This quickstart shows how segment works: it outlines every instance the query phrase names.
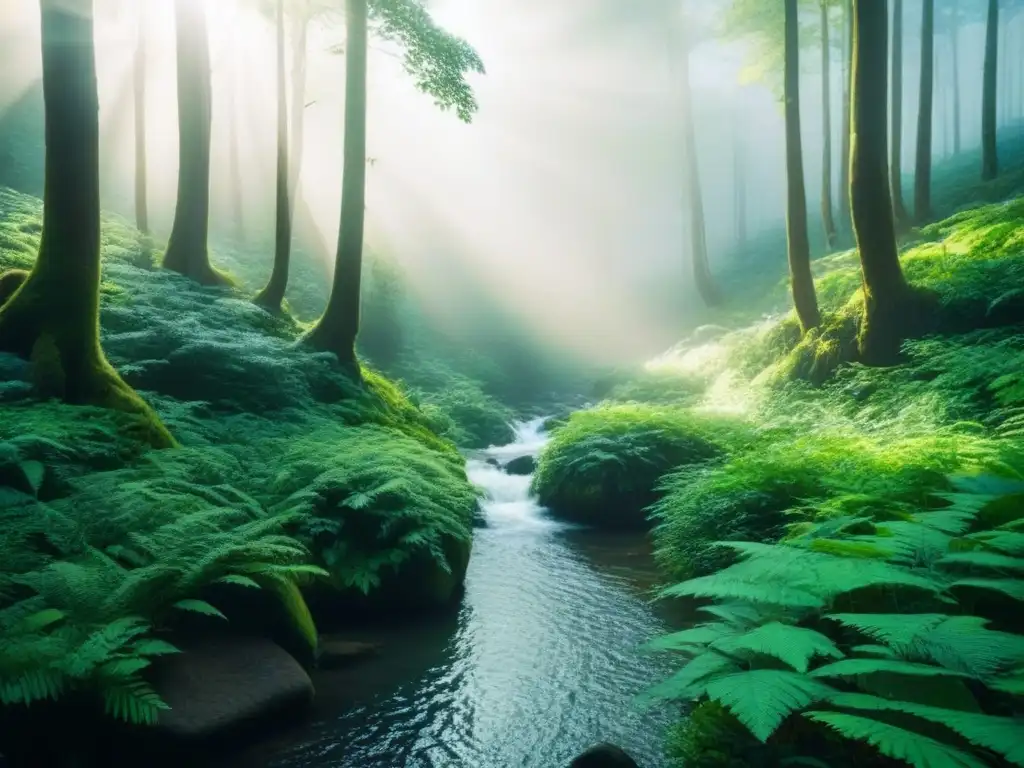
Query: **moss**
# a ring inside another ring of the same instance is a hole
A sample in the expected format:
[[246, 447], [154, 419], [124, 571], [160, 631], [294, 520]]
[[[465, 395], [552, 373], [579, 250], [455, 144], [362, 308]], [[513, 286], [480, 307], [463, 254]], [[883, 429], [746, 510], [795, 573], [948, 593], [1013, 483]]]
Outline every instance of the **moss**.
[[539, 457], [532, 485], [540, 501], [556, 515], [570, 520], [613, 528], [641, 528], [647, 525], [646, 508], [658, 498], [658, 483], [663, 474], [681, 465], [702, 463], [718, 455], [721, 449], [712, 427], [714, 420], [705, 420], [679, 410], [636, 404], [605, 406], [572, 414], [567, 422], [557, 430]]

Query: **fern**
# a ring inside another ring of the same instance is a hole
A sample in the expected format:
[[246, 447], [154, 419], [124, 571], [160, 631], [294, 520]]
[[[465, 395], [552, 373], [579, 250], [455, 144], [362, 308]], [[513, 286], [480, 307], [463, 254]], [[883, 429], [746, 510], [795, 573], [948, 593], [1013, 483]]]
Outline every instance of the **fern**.
[[802, 674], [780, 670], [755, 669], [726, 675], [708, 680], [705, 689], [707, 697], [724, 705], [745, 725], [756, 738], [766, 741], [787, 715], [801, 710], [814, 703], [828, 699], [835, 692], [831, 688]]

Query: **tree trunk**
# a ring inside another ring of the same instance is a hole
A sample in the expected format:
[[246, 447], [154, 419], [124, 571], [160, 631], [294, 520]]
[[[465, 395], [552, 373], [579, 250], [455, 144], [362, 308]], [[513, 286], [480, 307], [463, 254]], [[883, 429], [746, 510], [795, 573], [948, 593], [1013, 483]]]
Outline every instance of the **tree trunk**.
[[960, 30], [958, 10], [958, 4], [954, 2], [952, 22], [952, 28], [950, 33], [952, 81], [953, 117], [953, 155], [959, 155], [961, 151], [961, 102], [959, 56], [959, 36]]
[[208, 251], [211, 121], [211, 76], [205, 10], [202, 0], [175, 0], [179, 153], [179, 174], [174, 221], [163, 263], [165, 267], [207, 285], [225, 284], [228, 280], [210, 265]]
[[154, 446], [173, 446], [173, 439], [141, 398], [125, 384], [104, 357], [99, 340], [100, 232], [99, 151], [99, 125], [92, 0], [40, 0], [46, 149], [43, 227], [37, 259], [31, 273], [14, 276], [20, 285], [0, 310], [0, 348], [31, 359], [34, 384], [41, 395], [60, 398], [72, 404], [90, 404], [133, 414], [133, 433]]
[[788, 254], [793, 300], [802, 331], [806, 332], [821, 323], [811, 268], [801, 134], [799, 90], [799, 56], [798, 7], [797, 0], [785, 0], [784, 80], [787, 184], [787, 232]]
[[733, 132], [733, 180], [735, 233], [738, 247], [742, 250], [746, 247], [748, 238], [747, 206], [746, 169], [746, 156], [742, 137], [740, 131], [741, 120], [737, 119], [734, 123]]
[[305, 341], [320, 350], [333, 352], [343, 365], [350, 368], [353, 375], [360, 375], [355, 348], [359, 327], [362, 259], [364, 230], [366, 151], [368, 13], [367, 0], [348, 0], [346, 7], [347, 24], [344, 125], [343, 176], [339, 238], [331, 293], [325, 312], [305, 337]]
[[840, 215], [847, 229], [851, 229], [849, 188], [850, 178], [851, 132], [851, 88], [853, 45], [853, 25], [851, 0], [843, 0], [843, 9], [845, 46], [843, 58], [843, 93], [842, 124], [839, 205]]
[[691, 96], [689, 59], [690, 53], [690, 43], [684, 34], [680, 76], [681, 104], [683, 115], [685, 179], [687, 191], [691, 246], [691, 262], [692, 272], [698, 293], [708, 307], [721, 305], [722, 298], [712, 276], [708, 261], [703, 201], [696, 141], [696, 130]]
[[[831, 83], [829, 23], [828, 12], [829, 6], [826, 0], [819, 0], [822, 36], [821, 53], [822, 83], [822, 125], [823, 147], [821, 211], [827, 251], [833, 251], [836, 246], [836, 224], [833, 216], [832, 195], [832, 144], [831, 121]], [[797, 111], [799, 114], [799, 92], [793, 91], [797, 102]], [[802, 148], [801, 150], [801, 167], [802, 165]]]
[[851, 161], [851, 194], [854, 229], [862, 267], [865, 312], [860, 340], [861, 355], [867, 363], [884, 363], [896, 358], [901, 340], [901, 314], [907, 311], [906, 300], [909, 293], [899, 262], [889, 180], [887, 176], [887, 97], [886, 90], [887, 10], [885, 4], [874, 0], [854, 0], [855, 20], [855, 47], [853, 79], [853, 130], [856, 136]]
[[982, 179], [986, 181], [996, 178], [998, 171], [997, 144], [997, 72], [998, 52], [999, 0], [989, 0], [988, 7], [983, 77], [982, 132]]
[[290, 159], [291, 157], [289, 187], [291, 211], [291, 219], [294, 220], [295, 205], [299, 195], [299, 181], [304, 154], [304, 127], [308, 25], [309, 21], [307, 4], [303, 3], [295, 11], [293, 18], [293, 42], [291, 75], [292, 87], [291, 144]]
[[255, 302], [275, 313], [281, 313], [288, 280], [291, 243], [291, 211], [289, 190], [288, 143], [288, 117], [286, 87], [284, 5], [284, 0], [277, 0], [277, 151], [275, 258], [271, 277], [267, 285], [255, 298]]
[[139, 23], [133, 69], [135, 149], [135, 208], [137, 227], [142, 234], [148, 236], [150, 231], [147, 196], [146, 112], [146, 46], [147, 42], [145, 32], [146, 20], [145, 3], [139, 6]]
[[891, 75], [891, 125], [892, 145], [890, 175], [890, 183], [895, 223], [898, 228], [905, 227], [909, 219], [904, 202], [902, 186], [902, 150], [903, 76], [903, 0], [893, 0], [892, 56]]
[[934, 73], [934, 0], [923, 0], [920, 76], [915, 178], [915, 220], [920, 224], [926, 223], [931, 217], [930, 203], [933, 127]]

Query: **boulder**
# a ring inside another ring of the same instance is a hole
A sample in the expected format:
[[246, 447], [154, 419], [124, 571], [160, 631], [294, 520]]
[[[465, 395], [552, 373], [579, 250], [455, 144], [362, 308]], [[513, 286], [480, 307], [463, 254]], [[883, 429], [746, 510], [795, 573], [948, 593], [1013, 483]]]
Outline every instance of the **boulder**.
[[589, 748], [571, 762], [569, 768], [639, 768], [638, 764], [624, 751], [617, 746], [607, 743], [600, 743]]
[[521, 476], [530, 475], [535, 471], [536, 465], [536, 459], [532, 456], [528, 455], [518, 457], [513, 459], [506, 464], [504, 468], [507, 474]]
[[376, 655], [380, 650], [380, 644], [345, 640], [329, 636], [322, 636], [319, 641], [317, 665], [324, 669], [335, 669], [349, 666], [363, 659]]
[[154, 671], [154, 686], [171, 709], [162, 712], [152, 731], [154, 739], [177, 748], [193, 748], [222, 743], [254, 728], [277, 725], [303, 714], [312, 702], [314, 691], [312, 681], [299, 663], [281, 647], [268, 640], [252, 637], [207, 639], [202, 645], [185, 649], [183, 653], [165, 657]]

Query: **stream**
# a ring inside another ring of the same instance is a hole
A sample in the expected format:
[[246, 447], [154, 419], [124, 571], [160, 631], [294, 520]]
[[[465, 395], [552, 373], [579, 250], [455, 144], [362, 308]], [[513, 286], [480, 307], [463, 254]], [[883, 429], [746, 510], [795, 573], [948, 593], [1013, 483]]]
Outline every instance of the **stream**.
[[260, 759], [246, 765], [276, 768], [564, 768], [575, 755], [597, 741], [610, 741], [628, 750], [643, 768], [663, 767], [662, 737], [671, 715], [663, 709], [638, 710], [634, 697], [673, 672], [666, 658], [640, 652], [637, 646], [667, 629], [669, 618], [657, 614], [645, 598], [657, 578], [646, 537], [604, 534], [551, 521], [529, 494], [530, 477], [510, 475], [486, 461], [487, 457], [503, 464], [519, 455], [536, 455], [545, 442], [540, 419], [518, 425], [516, 442], [468, 460], [468, 477], [487, 494], [481, 506], [487, 525], [476, 530], [464, 597], [459, 611], [425, 624], [359, 634], [353, 638], [382, 643], [382, 654], [346, 670], [316, 674], [317, 700], [311, 721], [272, 744], [259, 745]]

